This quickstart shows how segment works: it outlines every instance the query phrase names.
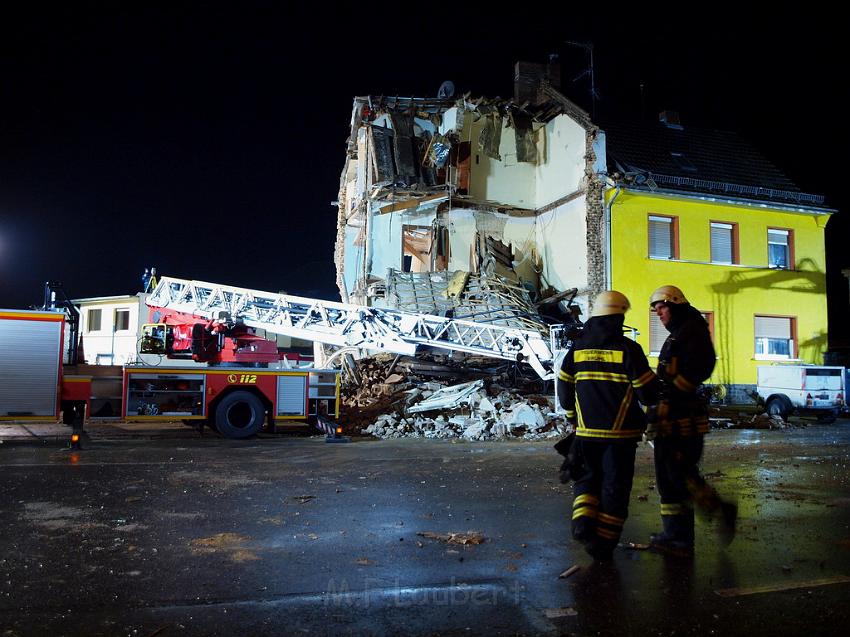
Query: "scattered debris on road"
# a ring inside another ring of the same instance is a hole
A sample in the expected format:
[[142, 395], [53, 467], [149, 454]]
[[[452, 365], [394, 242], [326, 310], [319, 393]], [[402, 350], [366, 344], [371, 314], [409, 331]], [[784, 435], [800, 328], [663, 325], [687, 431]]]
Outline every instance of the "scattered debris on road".
[[440, 533], [425, 531], [427, 532], [417, 532], [417, 536], [433, 539], [451, 544], [464, 545], [478, 545], [484, 543], [486, 539], [483, 534], [477, 532], [457, 533]]
[[578, 565], [574, 565], [564, 571], [559, 575], [559, 579], [564, 579], [568, 578], [580, 570], [582, 568]]

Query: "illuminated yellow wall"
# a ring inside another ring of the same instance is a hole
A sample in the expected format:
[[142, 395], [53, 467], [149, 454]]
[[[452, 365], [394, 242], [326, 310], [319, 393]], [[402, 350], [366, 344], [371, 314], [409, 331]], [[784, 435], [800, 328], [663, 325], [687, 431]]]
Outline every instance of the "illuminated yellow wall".
[[[612, 287], [629, 296], [633, 308], [627, 315], [627, 323], [641, 331], [639, 342], [647, 352], [649, 348], [649, 296], [659, 285], [672, 284], [680, 287], [693, 305], [701, 311], [714, 313], [714, 339], [718, 360], [711, 383], [756, 384], [756, 365], [769, 363], [754, 358], [754, 315], [796, 316], [798, 356], [803, 362], [823, 364], [822, 356], [827, 347], [827, 317], [824, 234], [828, 216], [786, 212], [773, 209], [622, 190], [612, 206]], [[679, 260], [661, 260], [648, 258], [648, 214], [678, 216], [679, 232]], [[738, 223], [740, 266], [710, 264], [710, 221]], [[767, 231], [769, 227], [793, 229], [795, 271], [768, 269]], [[656, 365], [657, 359], [651, 357], [649, 362]], [[614, 191], [607, 194], [609, 201]]]

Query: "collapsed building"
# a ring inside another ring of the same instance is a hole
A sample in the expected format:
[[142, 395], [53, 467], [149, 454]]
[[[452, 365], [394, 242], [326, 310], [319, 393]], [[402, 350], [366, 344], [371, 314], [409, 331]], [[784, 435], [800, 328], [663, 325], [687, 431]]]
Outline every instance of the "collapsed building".
[[[458, 97], [416, 98], [369, 96], [355, 98], [346, 158], [341, 180], [335, 259], [339, 291], [344, 301], [361, 304], [396, 306], [415, 311], [433, 312], [440, 300], [430, 293], [435, 282], [451, 281], [462, 291], [463, 285], [480, 286], [482, 277], [507, 283], [536, 304], [572, 288], [578, 288], [577, 304], [586, 309], [587, 298], [604, 288], [602, 259], [603, 176], [605, 172], [604, 137], [582, 110], [558, 92], [558, 66], [517, 63], [514, 99]], [[487, 307], [475, 312], [471, 320], [488, 321]]]
[[[338, 288], [343, 301], [533, 330], [547, 336], [549, 324], [572, 320], [571, 307], [586, 313], [589, 298], [604, 288], [601, 240], [605, 162], [603, 134], [591, 123], [589, 115], [558, 92], [560, 70], [556, 64], [517, 63], [514, 99], [453, 96], [442, 90], [438, 98], [367, 96], [354, 98], [346, 159], [341, 179], [335, 258]], [[521, 435], [559, 434], [558, 420], [545, 398], [522, 399], [497, 383], [492, 388], [480, 386], [465, 403], [443, 404], [445, 410], [468, 408], [465, 417], [424, 413], [406, 419], [404, 405], [388, 409], [368, 433], [395, 435], [403, 432], [440, 437], [455, 435], [476, 439]], [[427, 374], [413, 377], [426, 385], [412, 388], [406, 376], [404, 387], [419, 400], [439, 391]], [[372, 397], [378, 385], [386, 397], [386, 382], [372, 383], [364, 392]], [[365, 407], [362, 388], [350, 404]]]

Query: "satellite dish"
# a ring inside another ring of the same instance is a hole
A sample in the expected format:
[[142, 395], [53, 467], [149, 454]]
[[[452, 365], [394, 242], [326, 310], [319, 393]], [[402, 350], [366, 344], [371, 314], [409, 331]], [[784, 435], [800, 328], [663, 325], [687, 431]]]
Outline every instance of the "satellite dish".
[[455, 92], [455, 86], [453, 82], [449, 80], [442, 83], [438, 91], [437, 97], [441, 99], [449, 99], [453, 97]]

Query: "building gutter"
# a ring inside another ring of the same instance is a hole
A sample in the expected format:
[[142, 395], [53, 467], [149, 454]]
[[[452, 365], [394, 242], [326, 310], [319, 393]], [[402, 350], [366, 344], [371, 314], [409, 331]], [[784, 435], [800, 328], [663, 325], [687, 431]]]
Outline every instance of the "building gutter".
[[731, 197], [721, 197], [659, 188], [654, 190], [647, 188], [640, 188], [626, 187], [625, 190], [664, 198], [683, 198], [719, 204], [728, 204], [763, 209], [770, 209], [814, 216], [826, 216], [836, 213], [837, 209], [816, 207], [802, 206], [771, 201], [760, 201]]
[[607, 289], [613, 289], [612, 274], [612, 238], [611, 234], [612, 222], [612, 207], [615, 201], [621, 192], [621, 188], [619, 184], [614, 181], [609, 177], [605, 176], [605, 183], [609, 188], [613, 187], [616, 191], [604, 208], [604, 220], [606, 239], [605, 262], [605, 284]]

